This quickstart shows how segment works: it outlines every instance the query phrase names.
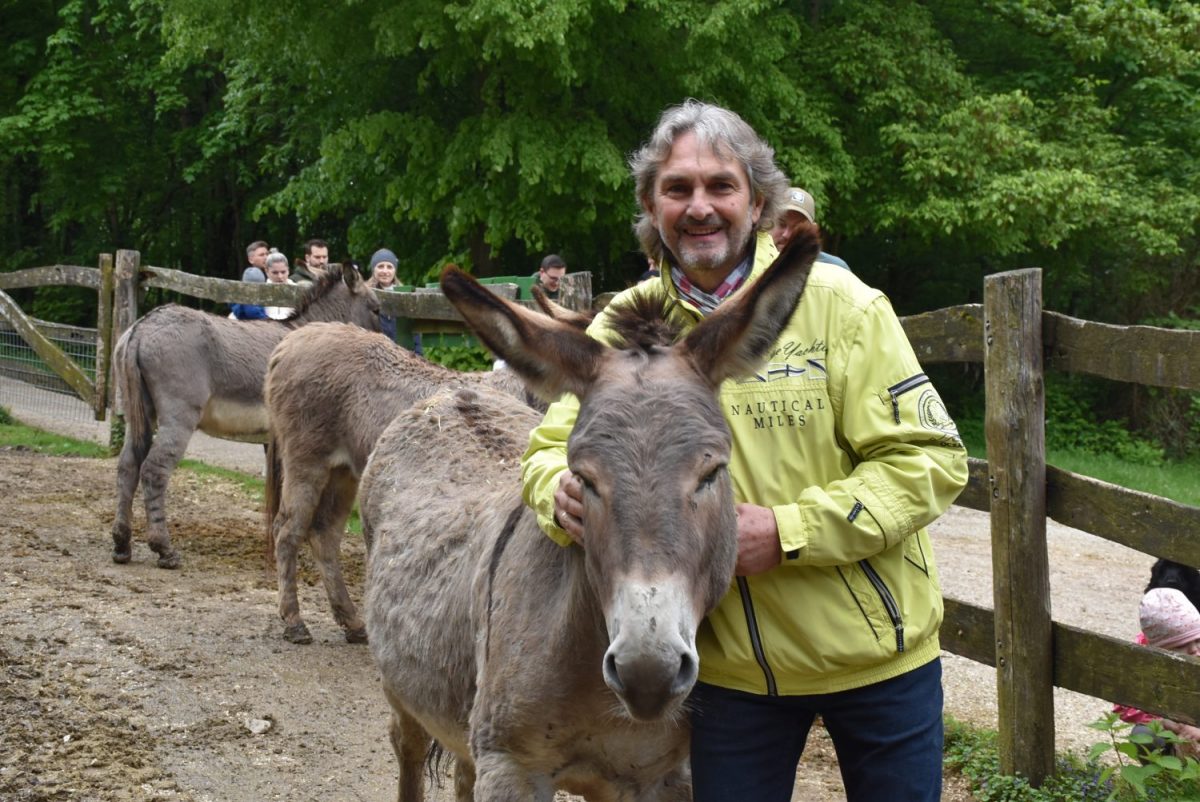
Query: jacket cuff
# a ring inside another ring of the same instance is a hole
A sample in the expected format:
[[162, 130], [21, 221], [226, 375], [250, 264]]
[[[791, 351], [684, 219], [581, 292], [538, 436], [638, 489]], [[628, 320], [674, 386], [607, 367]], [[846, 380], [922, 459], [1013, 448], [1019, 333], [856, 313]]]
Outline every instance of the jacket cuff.
[[539, 513], [537, 517], [537, 523], [544, 533], [552, 540], [559, 545], [564, 547], [569, 546], [574, 542], [570, 535], [563, 529], [556, 524], [553, 517], [553, 513], [549, 516], [545, 516]]
[[783, 562], [795, 561], [800, 558], [809, 541], [809, 534], [806, 522], [798, 504], [787, 504], [776, 506], [771, 508], [775, 516], [783, 558]]

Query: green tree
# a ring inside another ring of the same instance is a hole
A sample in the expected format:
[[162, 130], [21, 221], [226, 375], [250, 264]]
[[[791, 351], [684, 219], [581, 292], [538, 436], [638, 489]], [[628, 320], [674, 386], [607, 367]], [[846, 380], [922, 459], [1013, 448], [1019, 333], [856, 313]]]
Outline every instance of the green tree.
[[829, 246], [906, 312], [978, 299], [983, 275], [1014, 267], [1043, 266], [1048, 307], [1119, 323], [1172, 314], [1190, 316], [1200, 304], [1197, 251], [1200, 20], [1196, 4], [1168, 0], [925, 0], [752, 0], [738, 3], [684, 4], [662, 0], [365, 0], [222, 3], [215, 0], [59, 0], [50, 7], [9, 0], [19, 24], [3, 28], [6, 72], [0, 80], [0, 169], [7, 177], [0, 234], [5, 252], [91, 261], [97, 250], [136, 246], [153, 262], [231, 276], [245, 241], [262, 237], [293, 253], [302, 237], [316, 234], [361, 261], [384, 244], [399, 253], [404, 281], [425, 281], [451, 260], [485, 274], [531, 272], [545, 251], [561, 252], [573, 269], [593, 269], [599, 290], [618, 287], [638, 273], [630, 224], [636, 211], [625, 163], [664, 107], [691, 95], [734, 107], [775, 145], [780, 162], [796, 182], [814, 191]]
[[254, 163], [263, 143], [225, 131], [225, 75], [201, 61], [166, 60], [160, 10], [154, 3], [107, 0], [69, 0], [52, 4], [19, 2], [11, 17], [20, 24], [4, 28], [7, 67], [0, 93], [0, 169], [4, 174], [2, 251], [19, 259], [7, 263], [10, 268], [59, 262], [95, 264], [98, 252], [127, 248], [139, 249], [147, 261], [206, 274], [233, 276], [242, 263], [241, 248], [248, 238], [245, 210], [273, 188]]

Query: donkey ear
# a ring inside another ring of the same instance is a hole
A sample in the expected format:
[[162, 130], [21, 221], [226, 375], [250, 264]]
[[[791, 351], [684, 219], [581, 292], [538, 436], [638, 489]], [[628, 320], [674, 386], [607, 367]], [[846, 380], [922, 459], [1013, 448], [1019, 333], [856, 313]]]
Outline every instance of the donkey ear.
[[812, 265], [820, 251], [819, 229], [814, 225], [801, 225], [784, 251], [758, 280], [736, 294], [690, 332], [680, 346], [714, 388], [727, 378], [748, 376], [754, 372], [784, 329], [803, 292]]
[[561, 321], [581, 330], [586, 330], [594, 318], [594, 314], [588, 314], [577, 312], [559, 304], [548, 297], [540, 286], [535, 284], [529, 288], [535, 301], [542, 310], [553, 319]]
[[553, 400], [565, 391], [583, 396], [595, 378], [607, 347], [574, 327], [500, 298], [454, 265], [446, 266], [441, 278], [442, 291], [484, 343], [525, 381], [530, 390], [546, 400]]
[[362, 277], [355, 265], [349, 258], [341, 261], [341, 266], [342, 280], [348, 288], [353, 289], [357, 284], [362, 282]]

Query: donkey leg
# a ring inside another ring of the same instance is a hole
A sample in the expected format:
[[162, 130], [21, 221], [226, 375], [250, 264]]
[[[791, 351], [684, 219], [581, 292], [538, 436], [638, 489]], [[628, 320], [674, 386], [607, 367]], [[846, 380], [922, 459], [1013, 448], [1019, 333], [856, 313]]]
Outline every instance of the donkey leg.
[[284, 623], [284, 638], [292, 643], [307, 644], [312, 642], [312, 636], [300, 614], [297, 591], [298, 545], [307, 538], [326, 479], [325, 466], [309, 467], [293, 464], [294, 460], [288, 460], [285, 454], [280, 504], [273, 527], [279, 600], [279, 614]]
[[389, 723], [389, 738], [398, 762], [398, 802], [424, 802], [424, 761], [431, 743], [431, 738], [421, 725], [403, 709], [401, 705], [385, 690], [393, 709]]
[[132, 532], [131, 525], [133, 497], [136, 491], [140, 470], [145, 454], [139, 453], [136, 445], [131, 438], [126, 438], [122, 447], [118, 461], [117, 476], [117, 501], [115, 517], [111, 532], [114, 545], [112, 555], [113, 561], [119, 564], [129, 563], [131, 557], [131, 542]]
[[475, 774], [474, 766], [468, 761], [460, 757], [456, 759], [455, 768], [455, 780], [456, 802], [473, 802], [474, 798]]
[[502, 751], [481, 750], [476, 746], [475, 751], [476, 779], [473, 798], [479, 802], [554, 802], [554, 787], [548, 776], [533, 777], [514, 761], [509, 753]]
[[690, 767], [685, 763], [681, 767], [671, 771], [657, 783], [651, 787], [646, 789], [636, 797], [636, 802], [691, 802], [693, 797], [690, 773]]
[[351, 599], [346, 586], [340, 562], [340, 543], [352, 508], [357, 487], [357, 482], [347, 469], [335, 469], [318, 508], [310, 542], [335, 619], [344, 630], [346, 639], [349, 643], [365, 643], [367, 639], [365, 624]]
[[159, 555], [157, 567], [168, 569], [178, 568], [181, 561], [179, 553], [172, 545], [166, 519], [166, 497], [170, 477], [186, 450], [188, 443], [200, 420], [200, 410], [176, 410], [171, 417], [160, 415], [160, 421], [171, 421], [167, 424], [161, 423], [156, 437], [141, 468], [141, 480], [145, 504], [149, 547]]

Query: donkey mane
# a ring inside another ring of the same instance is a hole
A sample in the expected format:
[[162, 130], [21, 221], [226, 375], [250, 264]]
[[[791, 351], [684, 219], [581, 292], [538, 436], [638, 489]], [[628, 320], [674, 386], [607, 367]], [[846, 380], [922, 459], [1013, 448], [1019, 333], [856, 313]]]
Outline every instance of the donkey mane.
[[310, 306], [342, 282], [342, 273], [339, 265], [329, 265], [327, 269], [313, 279], [312, 285], [305, 290], [296, 306], [283, 320], [288, 321], [298, 317], [308, 310]]
[[622, 303], [620, 308], [614, 308], [611, 327], [615, 336], [612, 345], [617, 348], [649, 352], [652, 348], [670, 346], [678, 339], [681, 333], [680, 326], [667, 321], [665, 317], [667, 310], [660, 301], [643, 295], [638, 295], [629, 303]]

